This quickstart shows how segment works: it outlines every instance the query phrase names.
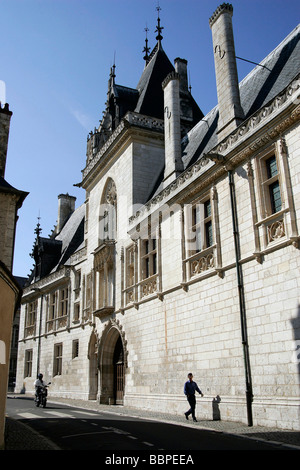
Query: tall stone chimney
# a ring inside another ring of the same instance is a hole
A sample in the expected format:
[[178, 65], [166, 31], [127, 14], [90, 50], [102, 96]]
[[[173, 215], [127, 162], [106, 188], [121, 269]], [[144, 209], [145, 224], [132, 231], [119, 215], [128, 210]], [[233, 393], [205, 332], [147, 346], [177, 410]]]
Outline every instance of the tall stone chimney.
[[183, 170], [183, 164], [181, 156], [181, 136], [180, 113], [180, 100], [179, 89], [180, 85], [179, 74], [176, 72], [171, 72], [162, 83], [162, 87], [164, 91], [164, 122], [165, 144], [165, 159], [164, 186], [165, 186], [172, 182]]
[[68, 194], [60, 194], [58, 197], [58, 217], [56, 231], [57, 234], [61, 231], [64, 225], [70, 216], [74, 211], [75, 209], [75, 205], [76, 197], [72, 196]]
[[217, 89], [219, 114], [218, 131], [218, 137], [219, 141], [235, 129], [244, 119], [244, 114], [241, 107], [235, 51], [232, 22], [233, 8], [231, 4], [227, 3], [222, 3], [215, 11], [209, 20], [210, 27], [212, 31], [213, 46]]
[[188, 92], [188, 85], [187, 66], [187, 60], [185, 59], [177, 58], [174, 60], [175, 70], [179, 75], [180, 81], [179, 86], [180, 84], [180, 92]]
[[6, 165], [7, 151], [9, 132], [12, 113], [9, 109], [9, 105], [5, 104], [3, 109], [0, 102], [0, 176], [4, 179]]

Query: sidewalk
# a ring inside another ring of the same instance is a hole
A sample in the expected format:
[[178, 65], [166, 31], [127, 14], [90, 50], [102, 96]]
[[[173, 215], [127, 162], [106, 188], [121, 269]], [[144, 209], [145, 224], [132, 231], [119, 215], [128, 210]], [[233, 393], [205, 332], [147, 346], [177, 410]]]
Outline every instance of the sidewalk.
[[[83, 409], [116, 414], [122, 416], [128, 416], [160, 421], [162, 422], [218, 432], [226, 433], [250, 439], [267, 441], [275, 443], [282, 448], [300, 450], [300, 432], [259, 426], [249, 427], [245, 424], [237, 422], [203, 420], [199, 419], [197, 423], [192, 422], [191, 420], [187, 421], [184, 416], [173, 415], [151, 411], [122, 406], [106, 405], [102, 405], [95, 401], [74, 400], [55, 397], [49, 397], [48, 403], [78, 407]], [[54, 444], [39, 435], [28, 426], [21, 422], [7, 417], [6, 420], [6, 450], [59, 450]], [[19, 395], [9, 394], [10, 398], [12, 397], [22, 399], [31, 397], [24, 395]]]

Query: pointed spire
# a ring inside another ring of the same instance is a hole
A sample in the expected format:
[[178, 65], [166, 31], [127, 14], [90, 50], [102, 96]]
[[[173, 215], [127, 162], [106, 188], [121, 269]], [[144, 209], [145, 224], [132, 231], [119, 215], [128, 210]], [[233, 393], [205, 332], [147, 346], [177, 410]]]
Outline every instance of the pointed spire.
[[39, 222], [41, 218], [40, 215], [37, 217], [38, 221], [36, 227], [34, 231], [36, 238], [33, 245], [32, 251], [33, 252], [29, 254], [30, 256], [30, 257], [34, 258], [35, 254], [36, 247], [39, 245], [40, 234], [42, 231], [41, 227]]
[[161, 33], [164, 28], [160, 26], [160, 21], [159, 12], [161, 9], [158, 3], [158, 7], [157, 5], [156, 9], [158, 13], [157, 23], [157, 27], [155, 31], [156, 32], [158, 33], [156, 37], [157, 40], [160, 46], [161, 43], [162, 38], [163, 40], [163, 35], [162, 37]]
[[110, 73], [108, 83], [107, 99], [106, 104], [106, 111], [108, 110], [109, 104], [109, 100], [113, 89], [115, 85], [115, 78], [116, 76], [115, 71], [116, 67], [115, 62], [115, 53], [114, 56], [114, 62], [110, 69]]
[[146, 33], [145, 44], [145, 48], [144, 46], [143, 52], [145, 53], [144, 57], [143, 57], [146, 62], [146, 66], [148, 64], [149, 60], [149, 56], [150, 48], [148, 46], [148, 42], [147, 33], [149, 30], [146, 24], [146, 28], [144, 30]]
[[115, 52], [114, 55], [114, 62], [112, 68], [111, 66], [110, 75], [110, 85], [111, 87], [114, 86], [115, 82], [115, 78], [116, 76], [115, 71], [116, 67], [115, 62]]
[[38, 221], [37, 225], [34, 231], [34, 232], [37, 236], [37, 239], [39, 239], [40, 234], [42, 231], [41, 227], [40, 229], [40, 224], [39, 222], [41, 218], [39, 215], [38, 218], [37, 216]]

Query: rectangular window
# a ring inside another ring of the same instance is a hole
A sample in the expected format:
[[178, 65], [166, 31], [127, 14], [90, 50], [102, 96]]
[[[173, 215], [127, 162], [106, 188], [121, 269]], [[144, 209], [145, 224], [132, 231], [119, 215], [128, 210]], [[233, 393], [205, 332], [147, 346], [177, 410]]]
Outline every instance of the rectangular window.
[[[257, 213], [253, 210], [254, 219], [258, 218], [255, 226], [257, 251], [261, 250], [260, 246], [267, 248], [269, 244], [280, 246], [287, 237], [286, 224], [289, 218], [292, 227], [293, 223], [290, 214], [292, 198], [288, 166], [287, 155], [285, 152], [285, 145], [281, 139], [257, 157], [255, 161], [257, 176], [257, 182], [258, 196], [257, 200], [258, 204], [258, 209]], [[253, 192], [255, 188], [253, 182], [251, 187]], [[298, 232], [294, 224], [294, 234]]]
[[280, 187], [278, 167], [276, 157], [274, 154], [262, 161], [262, 182], [265, 210], [265, 217], [267, 217], [278, 212], [282, 210], [282, 203]]
[[62, 351], [63, 347], [62, 343], [60, 343], [54, 345], [54, 355], [53, 374], [54, 376], [58, 375], [62, 375]]
[[135, 283], [135, 245], [133, 245], [126, 250], [126, 287], [130, 287], [134, 285]]
[[141, 258], [142, 272], [142, 279], [145, 279], [154, 275], [157, 274], [157, 248], [156, 239], [151, 239], [142, 241], [142, 254]]
[[272, 214], [280, 211], [282, 207], [281, 201], [280, 188], [278, 180], [269, 186], [270, 198]]
[[24, 378], [27, 377], [32, 377], [32, 366], [33, 352], [31, 349], [25, 351], [25, 355], [24, 374]]
[[213, 245], [213, 232], [212, 219], [211, 200], [209, 199], [203, 202], [199, 202], [195, 203], [192, 207], [191, 228], [189, 232], [189, 245], [190, 249], [188, 251], [190, 256], [203, 250]]
[[65, 288], [60, 290], [60, 298], [59, 313], [61, 317], [66, 316], [68, 313], [68, 288]]
[[79, 340], [77, 339], [75, 340], [73, 340], [72, 345], [72, 359], [73, 359], [79, 356]]
[[74, 279], [75, 285], [74, 289], [75, 295], [75, 299], [77, 299], [78, 298], [80, 294], [81, 284], [81, 271], [79, 270], [75, 272], [75, 281]]
[[35, 334], [35, 330], [37, 314], [37, 300], [34, 301], [27, 304], [27, 309], [25, 321], [25, 336], [32, 336]]
[[79, 322], [80, 318], [80, 304], [79, 302], [74, 304], [74, 314], [73, 321], [75, 322]]
[[56, 292], [50, 294], [49, 307], [49, 311], [48, 320], [53, 320], [56, 316], [56, 299], [57, 295]]

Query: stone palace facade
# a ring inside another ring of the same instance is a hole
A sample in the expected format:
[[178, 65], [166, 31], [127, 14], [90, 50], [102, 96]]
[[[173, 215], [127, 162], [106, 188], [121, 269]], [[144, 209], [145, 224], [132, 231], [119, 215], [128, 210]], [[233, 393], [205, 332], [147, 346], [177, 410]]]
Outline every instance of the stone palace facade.
[[157, 43], [151, 53], [145, 46], [145, 67], [136, 89], [116, 85], [114, 65], [109, 78], [106, 107], [100, 126], [88, 135], [86, 163], [79, 186], [86, 192], [85, 204], [75, 209], [75, 198], [67, 194], [58, 195], [58, 223], [50, 238], [42, 237], [39, 225], [32, 255], [35, 263], [22, 297], [16, 392], [32, 393], [36, 373], [42, 372], [46, 381], [51, 380], [51, 395], [118, 404], [183, 414], [187, 405], [182, 389], [188, 372], [192, 372], [204, 394], [198, 409], [199, 418], [212, 419], [217, 415], [222, 419], [299, 430], [300, 336], [299, 219], [300, 215], [299, 76], [300, 64], [299, 25], [239, 84], [237, 74], [232, 22], [233, 8], [227, 3], [219, 6], [209, 20], [213, 41], [218, 103], [205, 117], [192, 96], [188, 86], [186, 60], [177, 58], [172, 65], [163, 49], [160, 22], [158, 16]]

